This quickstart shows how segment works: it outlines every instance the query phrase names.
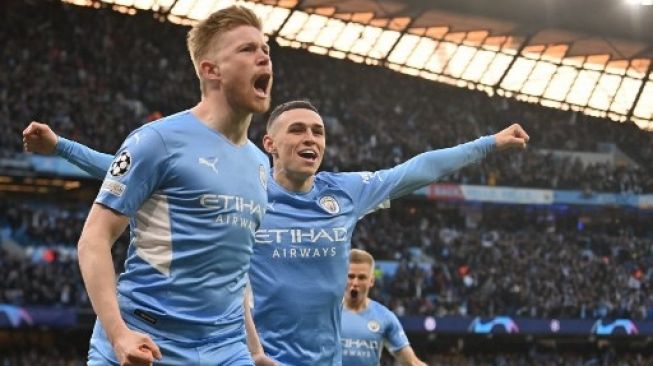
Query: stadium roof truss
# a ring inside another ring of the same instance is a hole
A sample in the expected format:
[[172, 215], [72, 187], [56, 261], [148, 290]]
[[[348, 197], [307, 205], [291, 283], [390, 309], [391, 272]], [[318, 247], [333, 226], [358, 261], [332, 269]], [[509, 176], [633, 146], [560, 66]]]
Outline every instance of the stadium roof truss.
[[376, 0], [263, 0], [245, 1], [223, 0], [62, 0], [69, 3], [98, 7], [106, 4], [121, 12], [133, 14], [139, 10], [151, 10], [158, 16], [179, 24], [191, 25], [216, 10], [234, 4], [249, 6], [264, 20], [264, 32], [283, 46], [306, 49], [316, 53], [367, 64], [384, 66], [400, 72], [441, 82], [544, 105], [550, 107], [575, 110], [591, 115], [610, 118], [621, 122], [633, 120], [642, 129], [653, 130], [653, 48], [647, 43], [548, 28], [544, 29], [513, 22], [457, 13], [425, 6], [416, 2]]

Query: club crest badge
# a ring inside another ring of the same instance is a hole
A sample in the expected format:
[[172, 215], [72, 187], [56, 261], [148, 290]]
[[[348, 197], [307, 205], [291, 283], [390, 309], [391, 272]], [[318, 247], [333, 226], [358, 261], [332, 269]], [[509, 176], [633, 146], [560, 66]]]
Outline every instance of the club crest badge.
[[264, 189], [267, 189], [268, 181], [268, 174], [263, 164], [260, 164], [259, 167], [259, 178], [262, 185]]
[[381, 326], [379, 322], [375, 320], [370, 320], [369, 322], [368, 320], [367, 326], [370, 331], [376, 333], [380, 331]]
[[124, 150], [115, 158], [111, 165], [110, 170], [110, 175], [117, 177], [125, 175], [130, 169], [132, 160], [131, 156], [128, 150]]
[[334, 215], [340, 212], [340, 208], [338, 203], [334, 197], [332, 196], [324, 196], [319, 199], [319, 204], [323, 209], [329, 213]]

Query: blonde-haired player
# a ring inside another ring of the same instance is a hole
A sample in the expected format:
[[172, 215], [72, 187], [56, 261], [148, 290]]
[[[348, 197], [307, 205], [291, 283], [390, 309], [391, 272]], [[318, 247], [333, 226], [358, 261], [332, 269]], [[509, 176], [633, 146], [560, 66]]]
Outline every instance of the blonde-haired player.
[[[232, 6], [209, 15], [188, 33], [188, 47], [200, 83], [201, 99], [196, 106], [142, 127], [131, 133], [119, 150], [106, 175], [95, 203], [91, 209], [79, 242], [79, 262], [84, 281], [94, 309], [98, 316], [90, 345], [88, 365], [151, 365], [160, 363], [164, 365], [254, 365], [245, 342], [243, 296], [255, 232], [260, 225], [267, 203], [266, 180], [269, 164], [267, 157], [246, 137], [253, 113], [263, 113], [269, 109], [272, 72], [268, 49], [260, 21], [252, 11], [242, 7]], [[116, 282], [111, 255], [111, 246], [129, 223], [131, 238], [125, 269]]]
[[374, 286], [374, 273], [375, 263], [372, 255], [365, 251], [358, 249], [351, 249], [347, 288], [345, 293], [342, 320], [343, 366], [375, 366], [379, 364], [383, 346], [387, 347], [403, 366], [426, 366], [426, 364], [418, 359], [410, 345], [408, 340], [398, 319], [389, 309], [368, 297], [369, 290]]

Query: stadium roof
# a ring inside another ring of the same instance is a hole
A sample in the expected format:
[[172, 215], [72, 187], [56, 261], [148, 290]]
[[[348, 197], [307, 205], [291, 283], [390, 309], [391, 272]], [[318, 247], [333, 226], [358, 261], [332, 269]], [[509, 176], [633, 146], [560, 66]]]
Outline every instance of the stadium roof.
[[588, 114], [611, 118], [618, 121], [633, 121], [643, 128], [653, 130], [653, 6], [653, 0], [316, 0], [263, 0], [245, 1], [221, 0], [63, 0], [69, 2], [86, 5], [114, 4], [114, 9], [128, 13], [141, 9], [149, 9], [173, 22], [191, 24], [218, 9], [237, 3], [252, 7], [264, 21], [266, 33], [275, 38], [279, 44], [364, 63], [384, 66], [408, 74], [559, 108], [578, 110]]

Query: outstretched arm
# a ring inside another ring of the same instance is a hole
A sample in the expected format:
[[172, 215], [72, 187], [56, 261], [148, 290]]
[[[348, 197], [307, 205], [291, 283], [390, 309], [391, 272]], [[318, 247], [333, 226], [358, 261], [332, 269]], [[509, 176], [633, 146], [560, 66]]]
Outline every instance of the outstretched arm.
[[343, 184], [347, 186], [352, 195], [356, 197], [359, 217], [379, 208], [389, 207], [388, 201], [409, 194], [416, 190], [434, 182], [440, 178], [473, 163], [480, 161], [489, 153], [494, 150], [503, 150], [513, 148], [525, 148], [529, 137], [519, 124], [514, 124], [494, 135], [482, 137], [473, 141], [453, 147], [426, 152], [418, 155], [407, 161], [392, 168], [373, 172], [362, 172], [343, 175]]
[[480, 138], [476, 140], [450, 148], [440, 149], [421, 154], [387, 171], [390, 184], [395, 184], [389, 196], [393, 199], [410, 193], [417, 189], [429, 184], [442, 177], [483, 159], [489, 153], [494, 150], [504, 150], [514, 148], [524, 149], [530, 138], [519, 124], [514, 124], [509, 127], [493, 135]]
[[23, 131], [23, 141], [25, 150], [29, 152], [33, 152], [45, 155], [57, 154], [86, 172], [95, 178], [99, 179], [103, 179], [111, 164], [113, 159], [112, 155], [101, 153], [81, 144], [56, 135], [47, 124], [36, 122], [31, 122], [29, 126]]

